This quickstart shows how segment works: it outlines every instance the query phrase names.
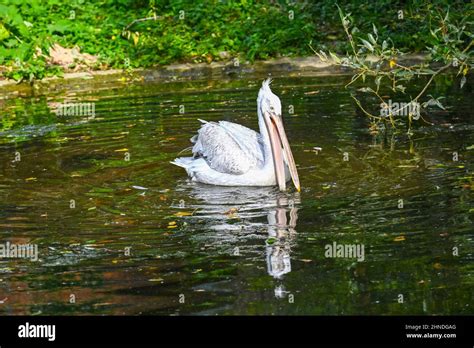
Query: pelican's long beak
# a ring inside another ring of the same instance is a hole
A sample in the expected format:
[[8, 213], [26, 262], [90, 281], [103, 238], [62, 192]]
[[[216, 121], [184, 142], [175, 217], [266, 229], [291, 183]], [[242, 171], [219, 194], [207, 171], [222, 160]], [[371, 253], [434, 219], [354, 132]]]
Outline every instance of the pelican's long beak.
[[300, 191], [300, 184], [295, 162], [292, 153], [284, 128], [281, 117], [275, 114], [268, 114], [264, 118], [267, 128], [269, 134], [274, 163], [277, 182], [280, 190], [282, 191], [286, 190], [286, 183], [284, 163], [284, 159], [283, 154], [284, 154], [290, 173], [293, 182], [298, 192]]

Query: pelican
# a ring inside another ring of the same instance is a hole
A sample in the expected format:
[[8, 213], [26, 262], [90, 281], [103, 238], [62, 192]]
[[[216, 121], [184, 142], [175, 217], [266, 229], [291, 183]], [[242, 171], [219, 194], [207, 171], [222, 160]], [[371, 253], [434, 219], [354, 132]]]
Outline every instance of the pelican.
[[266, 79], [260, 88], [257, 100], [257, 106], [258, 120], [260, 133], [238, 124], [225, 121], [213, 122], [199, 121], [203, 123], [197, 134], [191, 138], [193, 157], [184, 157], [176, 158], [172, 163], [185, 169], [192, 180], [201, 183], [225, 186], [269, 186], [278, 185], [280, 191], [286, 190], [286, 183], [291, 178], [296, 189], [300, 192], [300, 183], [295, 163], [283, 125], [280, 98], [270, 90], [271, 79]]

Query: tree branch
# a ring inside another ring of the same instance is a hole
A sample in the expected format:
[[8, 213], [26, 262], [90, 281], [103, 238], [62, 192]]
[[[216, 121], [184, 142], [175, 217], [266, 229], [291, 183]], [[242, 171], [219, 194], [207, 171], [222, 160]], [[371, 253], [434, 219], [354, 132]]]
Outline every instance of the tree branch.
[[123, 30], [124, 31], [126, 31], [135, 24], [139, 22], [143, 22], [146, 21], [162, 19], [162, 17], [160, 16], [154, 16], [152, 17], [148, 17], [144, 18], [136, 19], [127, 25]]

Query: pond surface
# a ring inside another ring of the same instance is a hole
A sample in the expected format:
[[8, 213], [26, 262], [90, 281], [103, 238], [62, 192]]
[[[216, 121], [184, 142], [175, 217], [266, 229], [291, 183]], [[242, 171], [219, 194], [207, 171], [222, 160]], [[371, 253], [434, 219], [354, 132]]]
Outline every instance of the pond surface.
[[[262, 78], [128, 83], [100, 88], [92, 83], [86, 90], [52, 91], [46, 95], [0, 99], [0, 244], [37, 244], [39, 260], [0, 258], [0, 314], [62, 315], [66, 314], [159, 315], [196, 314], [205, 315], [258, 314], [303, 315], [402, 314], [474, 314], [473, 168], [474, 142], [472, 87], [469, 83], [460, 91], [457, 84], [439, 82], [431, 92], [446, 95], [443, 104], [451, 106], [446, 111], [433, 109], [425, 117], [435, 125], [417, 121], [410, 136], [405, 131], [370, 133], [368, 119], [359, 112], [344, 85], [349, 76], [331, 77], [276, 77], [272, 88], [282, 101], [286, 128], [302, 182], [302, 192], [280, 192], [275, 188], [222, 188], [189, 182], [183, 169], [169, 164], [185, 148], [200, 125], [197, 119], [233, 121], [257, 129], [256, 98]], [[95, 115], [57, 115], [61, 103], [94, 103]], [[364, 254], [328, 258], [327, 249], [335, 245], [363, 247]]]

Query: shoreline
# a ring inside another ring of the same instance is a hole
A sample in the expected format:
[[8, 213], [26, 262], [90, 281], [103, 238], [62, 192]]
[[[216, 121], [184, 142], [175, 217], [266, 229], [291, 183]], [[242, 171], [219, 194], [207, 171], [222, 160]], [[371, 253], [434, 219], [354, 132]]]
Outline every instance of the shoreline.
[[[55, 76], [36, 81], [32, 84], [25, 82], [19, 83], [13, 80], [0, 80], [0, 98], [4, 99], [14, 96], [25, 96], [33, 94], [38, 95], [54, 92], [86, 84], [121, 84], [135, 82], [186, 81], [184, 80], [228, 78], [254, 76], [259, 78], [271, 75], [275, 77], [282, 76], [321, 76], [350, 75], [352, 70], [321, 61], [316, 55], [307, 57], [287, 57], [261, 61], [239, 63], [235, 61], [204, 63], [194, 63], [174, 64], [152, 68], [140, 68], [129, 71], [118, 69], [66, 73], [61, 77]], [[399, 61], [407, 65], [419, 64], [426, 60], [427, 54], [414, 54], [401, 57]]]

